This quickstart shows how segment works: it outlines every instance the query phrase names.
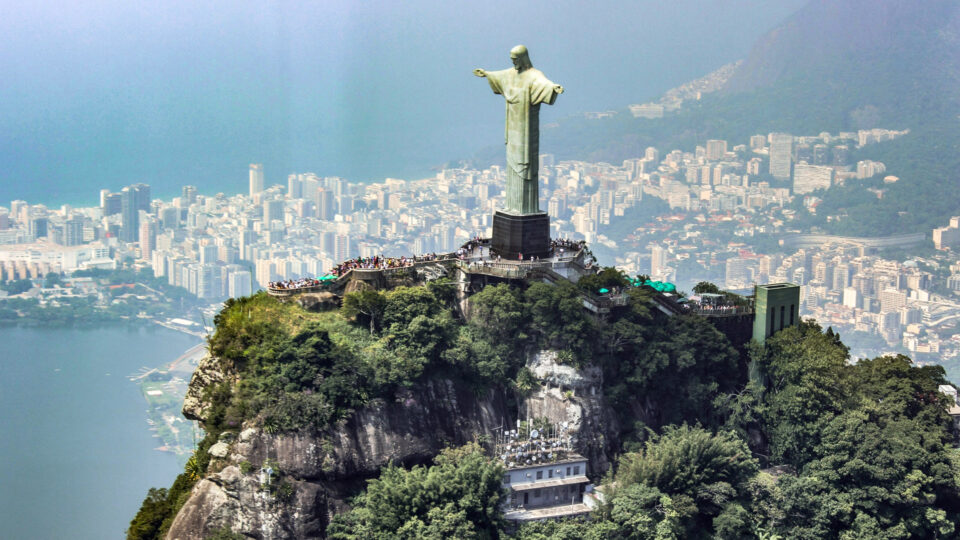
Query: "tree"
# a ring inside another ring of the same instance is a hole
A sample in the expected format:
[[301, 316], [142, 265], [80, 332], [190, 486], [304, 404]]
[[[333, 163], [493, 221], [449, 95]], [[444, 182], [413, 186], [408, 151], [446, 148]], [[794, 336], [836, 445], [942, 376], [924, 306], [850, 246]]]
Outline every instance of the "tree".
[[55, 286], [63, 283], [60, 274], [55, 272], [50, 272], [45, 275], [43, 286], [45, 288], [51, 288]]
[[0, 289], [6, 290], [8, 294], [13, 295], [20, 294], [29, 290], [33, 287], [31, 280], [27, 279], [21, 279], [5, 283], [0, 283]]
[[705, 281], [701, 281], [696, 284], [693, 289], [694, 294], [702, 294], [706, 293], [715, 294], [720, 294], [722, 291], [714, 284], [710, 282]]
[[[624, 427], [640, 420], [654, 427], [688, 421], [720, 425], [723, 421], [713, 403], [717, 396], [735, 387], [741, 377], [739, 356], [724, 335], [705, 319], [696, 315], [660, 316], [645, 321], [640, 314], [627, 316], [626, 322], [618, 321], [604, 330], [604, 343], [616, 347], [604, 362], [605, 379], [610, 381], [605, 392], [621, 413]], [[633, 435], [643, 438], [642, 431]]]
[[754, 348], [751, 356], [765, 383], [763, 423], [770, 441], [770, 454], [774, 462], [790, 464], [799, 470], [814, 456], [813, 452], [825, 427], [844, 407], [845, 401], [852, 393], [847, 367], [848, 351], [836, 335], [823, 333], [820, 326], [813, 322], [803, 321], [799, 326], [785, 329], [766, 341], [762, 348]]
[[141, 507], [128, 528], [127, 535], [128, 540], [147, 540], [159, 537], [161, 525], [169, 514], [168, 490], [161, 488], [151, 488], [143, 502]]
[[416, 466], [409, 470], [392, 465], [385, 467], [378, 479], [370, 480], [366, 493], [358, 498], [353, 509], [348, 513], [335, 517], [327, 532], [329, 538], [341, 540], [403, 538], [496, 538], [504, 523], [500, 507], [504, 496], [501, 484], [503, 472], [502, 466], [490, 460], [475, 442], [463, 447], [443, 450], [430, 467]]
[[818, 452], [823, 456], [810, 462], [801, 477], [787, 479], [783, 484], [783, 506], [787, 517], [784, 532], [790, 537], [833, 537], [844, 531], [851, 537], [890, 538], [952, 538], [956, 529], [958, 496], [955, 475], [947, 450], [917, 423], [907, 419], [884, 418], [877, 408], [870, 406], [864, 411], [848, 411], [834, 418], [825, 429]]
[[386, 307], [387, 303], [386, 299], [383, 294], [377, 291], [369, 289], [365, 290], [349, 293], [344, 297], [341, 309], [344, 316], [352, 318], [362, 315], [369, 319], [369, 324], [370, 334], [374, 336], [379, 321]]
[[547, 520], [523, 523], [519, 528], [515, 536], [519, 540], [604, 540], [620, 538], [618, 529], [611, 521], [584, 521], [572, 520]]
[[469, 322], [474, 325], [485, 330], [487, 334], [494, 336], [498, 339], [509, 338], [521, 340], [526, 337], [523, 332], [525, 324], [526, 315], [522, 297], [518, 290], [505, 284], [487, 286], [479, 292], [470, 297], [469, 304], [470, 311]]
[[594, 274], [588, 275], [583, 277], [578, 280], [577, 285], [580, 289], [596, 294], [602, 288], [611, 289], [618, 287], [626, 287], [629, 283], [627, 276], [624, 272], [613, 267], [604, 267], [602, 270]]
[[530, 312], [531, 324], [531, 332], [540, 339], [541, 345], [547, 348], [567, 349], [575, 353], [581, 359], [588, 357], [594, 340], [595, 326], [584, 310], [581, 292], [572, 283], [564, 282], [559, 284], [534, 283], [524, 292], [524, 298]]
[[450, 363], [475, 375], [485, 384], [497, 384], [511, 377], [524, 364], [526, 351], [530, 345], [527, 331], [528, 317], [521, 293], [516, 289], [504, 284], [488, 286], [470, 298], [467, 324], [460, 327], [451, 347], [443, 353], [444, 358]]
[[723, 483], [735, 488], [741, 488], [758, 470], [758, 463], [752, 456], [744, 441], [732, 432], [721, 432], [713, 434], [699, 426], [693, 427], [684, 424], [680, 426], [667, 426], [661, 435], [654, 436], [646, 443], [642, 452], [625, 454], [621, 459], [616, 481], [626, 485], [641, 483], [656, 488], [669, 495], [680, 494], [695, 496], [701, 493], [705, 486]]
[[[735, 537], [751, 525], [743, 505], [749, 502], [747, 484], [758, 471], [758, 463], [752, 456], [745, 442], [732, 432], [711, 433], [698, 426], [683, 425], [666, 427], [662, 434], [649, 440], [641, 452], [624, 454], [615, 479], [620, 487], [614, 495], [611, 519], [631, 530], [646, 530], [636, 538], [670, 535], [685, 537], [698, 530], [723, 529], [725, 537]], [[661, 518], [650, 511], [657, 505], [671, 509]], [[672, 515], [676, 522], [672, 523], [667, 519]]]
[[384, 294], [385, 303], [383, 310], [383, 324], [385, 329], [401, 328], [409, 324], [418, 316], [430, 317], [440, 312], [444, 307], [440, 301], [425, 287], [408, 287], [402, 286], [393, 289]]

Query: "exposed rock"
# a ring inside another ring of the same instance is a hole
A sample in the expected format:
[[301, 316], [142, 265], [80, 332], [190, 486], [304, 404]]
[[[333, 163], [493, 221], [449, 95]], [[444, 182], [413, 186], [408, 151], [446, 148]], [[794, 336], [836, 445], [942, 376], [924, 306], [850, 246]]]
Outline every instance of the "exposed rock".
[[292, 487], [292, 494], [289, 499], [279, 500], [255, 474], [241, 475], [237, 467], [227, 467], [223, 471], [200, 481], [192, 491], [190, 499], [177, 515], [167, 536], [171, 540], [202, 540], [220, 529], [227, 528], [253, 538], [321, 538], [326, 522], [326, 514], [315, 510], [325, 508], [325, 495], [321, 485], [307, 482], [287, 481]]
[[[168, 539], [201, 539], [224, 527], [254, 539], [305, 538], [322, 537], [331, 515], [344, 511], [346, 500], [364, 487], [364, 480], [378, 475], [380, 468], [391, 462], [407, 465], [427, 463], [444, 448], [495, 435], [496, 430], [523, 418], [545, 417], [555, 423], [567, 422], [575, 435], [574, 448], [589, 460], [590, 474], [598, 476], [608, 469], [619, 441], [616, 417], [607, 406], [602, 393], [602, 372], [597, 368], [578, 369], [559, 363], [556, 351], [542, 351], [531, 357], [527, 365], [543, 385], [519, 403], [519, 411], [510, 410], [506, 387], [500, 387], [478, 397], [468, 384], [444, 380], [430, 380], [413, 389], [399, 391], [389, 399], [378, 399], [323, 432], [268, 433], [249, 425], [238, 434], [223, 434], [209, 452], [221, 464], [197, 484], [171, 526]], [[216, 359], [205, 357], [191, 379], [183, 414], [202, 421], [209, 404], [202, 401], [205, 387], [235, 378], [235, 373], [223, 374]], [[252, 472], [242, 475], [237, 465], [246, 462]], [[268, 466], [274, 470], [273, 478], [260, 469]]]
[[229, 444], [222, 442], [218, 442], [209, 448], [209, 454], [216, 458], [224, 458], [228, 455], [229, 451]]
[[186, 393], [182, 410], [183, 414], [187, 419], [204, 421], [204, 412], [211, 404], [203, 402], [203, 396], [205, 389], [226, 380], [218, 359], [208, 354], [202, 358], [193, 374]]
[[309, 311], [320, 311], [337, 308], [340, 304], [340, 298], [335, 294], [328, 292], [321, 292], [317, 293], [305, 293], [297, 296], [297, 301], [300, 306]]
[[357, 279], [353, 279], [346, 284], [344, 291], [344, 295], [354, 292], [359, 292], [365, 290], [373, 289], [377, 289], [381, 287], [372, 285], [365, 281]]
[[280, 502], [261, 485], [258, 472], [240, 476], [238, 467], [231, 465], [199, 482], [172, 524], [168, 538], [185, 540], [202, 537], [224, 527], [257, 539], [321, 537], [331, 514], [342, 511], [345, 500], [363, 486], [363, 480], [377, 475], [381, 467], [391, 462], [409, 465], [428, 462], [444, 447], [461, 445], [484, 435], [489, 436], [511, 419], [503, 390], [493, 391], [479, 397], [466, 385], [447, 380], [433, 380], [414, 389], [400, 392], [391, 400], [377, 400], [323, 433], [300, 432], [285, 434], [269, 434], [253, 428], [244, 429], [228, 453], [226, 443], [217, 443], [211, 449], [224, 445], [223, 454], [232, 463], [249, 462], [257, 472], [266, 461], [278, 472], [273, 482], [286, 484], [291, 491], [290, 498]]
[[602, 370], [594, 366], [579, 370], [571, 366], [557, 363], [558, 355], [556, 351], [540, 351], [529, 359], [527, 366], [543, 385], [524, 399], [520, 406], [520, 417], [533, 419], [543, 417], [555, 424], [566, 422], [574, 434], [574, 448], [589, 461], [589, 474], [599, 476], [609, 468], [619, 445], [619, 426], [616, 416], [606, 403], [602, 389]]

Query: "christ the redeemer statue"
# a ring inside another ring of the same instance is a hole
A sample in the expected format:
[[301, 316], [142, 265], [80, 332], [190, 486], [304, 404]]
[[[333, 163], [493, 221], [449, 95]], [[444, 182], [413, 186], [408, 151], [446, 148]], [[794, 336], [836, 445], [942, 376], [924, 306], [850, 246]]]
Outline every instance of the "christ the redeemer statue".
[[540, 213], [538, 187], [539, 149], [539, 110], [542, 103], [552, 105], [559, 94], [563, 93], [563, 87], [548, 80], [543, 73], [532, 66], [525, 46], [519, 45], [509, 51], [514, 68], [497, 71], [487, 71], [478, 68], [472, 72], [479, 77], [486, 77], [493, 92], [504, 96], [506, 103], [506, 120], [505, 135], [507, 168], [506, 191], [506, 213], [518, 216]]

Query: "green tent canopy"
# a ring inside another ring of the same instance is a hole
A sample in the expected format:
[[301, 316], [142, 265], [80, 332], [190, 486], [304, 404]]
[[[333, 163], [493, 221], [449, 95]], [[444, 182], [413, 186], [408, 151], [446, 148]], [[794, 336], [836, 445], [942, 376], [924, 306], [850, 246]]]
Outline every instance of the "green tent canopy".
[[[676, 292], [676, 287], [674, 284], [667, 282], [655, 281], [647, 280], [642, 283], [642, 285], [650, 287], [659, 292], [673, 293]], [[641, 286], [639, 280], [633, 280], [632, 283], [636, 286]]]

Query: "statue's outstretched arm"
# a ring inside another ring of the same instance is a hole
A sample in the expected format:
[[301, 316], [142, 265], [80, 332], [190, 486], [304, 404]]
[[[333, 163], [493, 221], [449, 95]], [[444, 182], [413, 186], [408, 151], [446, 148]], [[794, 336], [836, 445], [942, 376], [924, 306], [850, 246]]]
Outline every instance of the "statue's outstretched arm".
[[473, 70], [473, 74], [476, 76], [481, 77], [486, 77], [486, 71], [480, 68], [478, 68]]

